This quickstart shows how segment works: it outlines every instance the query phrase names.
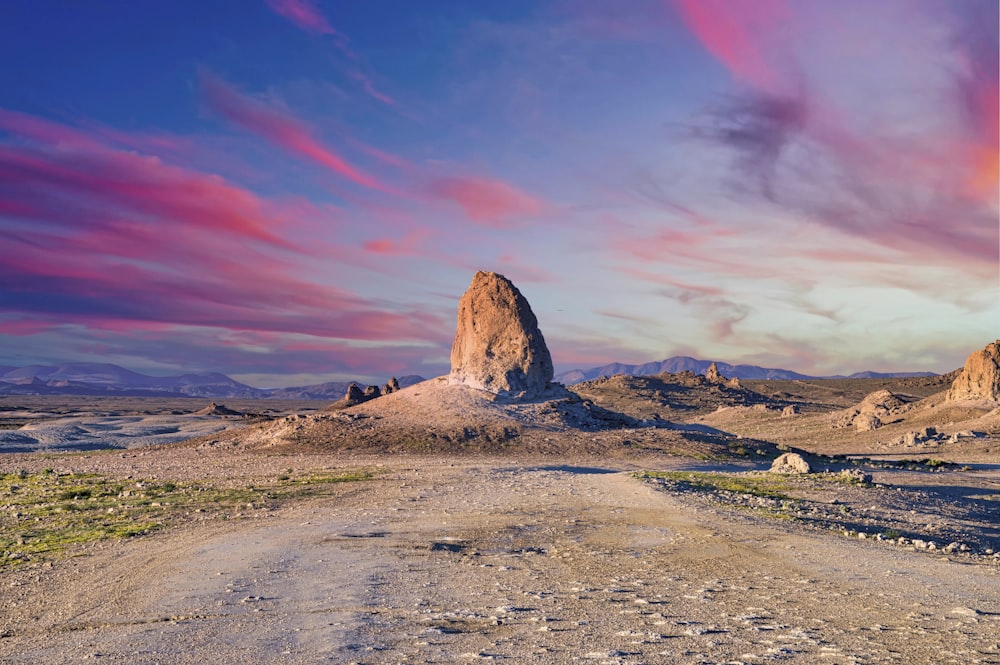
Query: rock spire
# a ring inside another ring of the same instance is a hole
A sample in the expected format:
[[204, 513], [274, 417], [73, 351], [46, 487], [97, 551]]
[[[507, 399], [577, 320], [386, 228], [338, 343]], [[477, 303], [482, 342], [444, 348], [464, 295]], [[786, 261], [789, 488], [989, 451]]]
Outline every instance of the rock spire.
[[504, 276], [496, 273], [479, 271], [459, 302], [456, 336], [452, 347], [449, 383], [465, 385], [509, 397], [529, 397], [538, 395], [547, 388], [553, 377], [553, 363], [536, 319], [527, 301], [515, 286]]

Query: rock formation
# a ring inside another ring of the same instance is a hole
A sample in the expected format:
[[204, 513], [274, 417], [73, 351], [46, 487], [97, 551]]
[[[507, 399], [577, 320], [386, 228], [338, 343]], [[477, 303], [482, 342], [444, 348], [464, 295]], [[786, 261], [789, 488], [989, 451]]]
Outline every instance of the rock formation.
[[723, 385], [732, 388], [740, 388], [741, 386], [738, 378], [736, 377], [728, 378], [721, 374], [716, 363], [712, 362], [706, 372], [705, 376], [706, 380], [712, 383]]
[[790, 452], [781, 455], [773, 461], [770, 472], [778, 473], [806, 474], [811, 472], [811, 468], [808, 462], [800, 455], [796, 453]]
[[840, 412], [836, 415], [833, 425], [836, 428], [853, 426], [859, 432], [874, 430], [891, 421], [893, 417], [904, 413], [910, 409], [910, 403], [914, 398], [893, 393], [888, 390], [882, 389], [869, 394], [855, 406]]
[[462, 297], [459, 304], [456, 334], [451, 354], [450, 384], [467, 386], [510, 397], [529, 397], [539, 395], [547, 388], [553, 377], [553, 364], [535, 316], [527, 301], [513, 284], [501, 274], [480, 271], [476, 273], [469, 288]]
[[338, 410], [346, 408], [370, 401], [381, 396], [382, 394], [377, 386], [368, 386], [364, 388], [355, 383], [350, 383], [344, 397], [326, 408], [329, 410]]
[[382, 395], [387, 395], [400, 390], [400, 386], [399, 382], [396, 377], [391, 377], [387, 383], [383, 386], [382, 391]]
[[194, 415], [236, 416], [240, 416], [244, 415], [242, 412], [228, 408], [224, 405], [217, 404], [216, 402], [212, 401], [208, 406], [200, 410], [194, 412]]
[[975, 351], [969, 355], [963, 368], [953, 383], [947, 395], [947, 400], [987, 400], [1000, 401], [1000, 340], [996, 340], [981, 350]]

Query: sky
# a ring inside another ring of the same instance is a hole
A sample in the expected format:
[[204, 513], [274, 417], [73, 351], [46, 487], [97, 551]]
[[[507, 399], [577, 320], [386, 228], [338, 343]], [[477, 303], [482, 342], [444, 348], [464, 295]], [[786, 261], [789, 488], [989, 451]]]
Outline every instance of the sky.
[[998, 3], [994, 0], [480, 0], [209, 0], [168, 2], [31, 0], [0, 3], [0, 240], [0, 366], [109, 361], [150, 375], [215, 370], [259, 387], [447, 373], [459, 298], [478, 269], [510, 277], [533, 307], [558, 372], [612, 362], [640, 363], [678, 355], [783, 368], [819, 375], [871, 370], [949, 371], [1000, 334], [1000, 214], [998, 210]]

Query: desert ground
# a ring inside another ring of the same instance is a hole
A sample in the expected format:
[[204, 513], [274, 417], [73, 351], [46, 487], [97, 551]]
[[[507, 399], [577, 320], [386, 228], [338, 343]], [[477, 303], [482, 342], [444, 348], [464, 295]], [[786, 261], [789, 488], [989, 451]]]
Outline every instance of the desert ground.
[[[949, 378], [745, 383], [736, 389], [686, 375], [605, 378], [516, 404], [433, 380], [344, 410], [325, 410], [314, 404], [228, 404], [251, 417], [193, 414], [207, 407], [205, 400], [60, 403], [58, 398], [9, 398], [0, 413], [6, 428], [37, 440], [1, 455], [0, 661], [14, 663], [410, 663], [499, 661], [533, 663], [1000, 663], [1000, 412], [991, 404], [945, 400]], [[875, 430], [845, 425], [867, 396], [883, 388], [894, 395]], [[95, 445], [100, 422], [127, 416], [143, 435], [111, 437], [112, 447]], [[814, 474], [770, 474], [771, 460], [791, 449], [809, 461]], [[189, 421], [210, 423], [185, 441], [150, 439], [154, 426], [186, 433]], [[63, 530], [46, 542], [46, 526], [61, 519]]]

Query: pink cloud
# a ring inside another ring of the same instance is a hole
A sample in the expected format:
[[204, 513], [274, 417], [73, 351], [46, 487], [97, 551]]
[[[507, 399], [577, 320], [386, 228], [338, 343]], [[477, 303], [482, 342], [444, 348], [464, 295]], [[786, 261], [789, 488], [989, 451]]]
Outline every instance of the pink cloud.
[[734, 2], [730, 0], [676, 0], [676, 7], [688, 27], [706, 49], [738, 79], [763, 89], [776, 90], [783, 81], [780, 72], [771, 64], [763, 46], [765, 39], [789, 20], [789, 9], [783, 0], [755, 0], [751, 2]]
[[684, 292], [695, 294], [699, 296], [721, 296], [724, 292], [721, 288], [681, 281], [670, 277], [647, 271], [634, 268], [624, 268], [623, 272], [641, 280], [674, 288]]
[[363, 243], [363, 247], [366, 251], [374, 254], [404, 256], [416, 256], [421, 255], [421, 243], [429, 234], [429, 230], [421, 229], [397, 238], [380, 238], [369, 240]]
[[[677, 0], [677, 9], [694, 36], [745, 86], [712, 111], [696, 136], [728, 149], [732, 157], [731, 189], [742, 196], [755, 196], [814, 224], [900, 252], [909, 262], [948, 262], [965, 272], [995, 272], [998, 255], [996, 212], [998, 169], [998, 86], [995, 17], [962, 17], [963, 7], [947, 18], [965, 26], [954, 44], [922, 42], [906, 56], [880, 69], [877, 76], [894, 76], [904, 88], [900, 95], [913, 111], [895, 111], [897, 100], [891, 96], [873, 109], [857, 104], [848, 113], [837, 102], [844, 93], [837, 76], [851, 76], [856, 64], [840, 50], [845, 39], [856, 37], [857, 26], [840, 29], [837, 14], [821, 3], [793, 15], [792, 5], [774, 0], [748, 3], [718, 0]], [[915, 16], [906, 5], [886, 6], [887, 16], [879, 14], [881, 5], [872, 5], [872, 20], [896, 19], [898, 34], [947, 35], [940, 17]], [[932, 86], [944, 70], [941, 46], [960, 55], [955, 87], [936, 91]], [[921, 68], [928, 68], [924, 104], [914, 106], [910, 82]], [[790, 37], [820, 26], [830, 26], [806, 51]], [[955, 110], [966, 112], [967, 131], [948, 119], [957, 116]], [[825, 69], [803, 69], [803, 64], [820, 62], [829, 59]], [[882, 117], [887, 108], [898, 114], [889, 124]]]
[[24, 117], [2, 114], [0, 128], [8, 132], [13, 142], [0, 146], [0, 210], [4, 210], [4, 249], [0, 262], [0, 289], [4, 294], [2, 309], [23, 329], [32, 325], [56, 328], [75, 322], [91, 329], [138, 330], [174, 325], [307, 334], [330, 338], [434, 341], [447, 336], [448, 325], [435, 313], [372, 302], [342, 289], [305, 280], [296, 275], [301, 265], [327, 249], [291, 241], [296, 229], [308, 228], [311, 221], [297, 218], [303, 206], [275, 204], [217, 177], [169, 165], [157, 158], [119, 150], [90, 139], [65, 141], [78, 131], [43, 121], [26, 122]]
[[396, 100], [377, 89], [371, 79], [358, 70], [353, 69], [348, 72], [350, 77], [361, 84], [366, 93], [373, 98], [389, 106], [396, 106]]
[[291, 116], [248, 96], [244, 95], [217, 77], [203, 73], [201, 77], [201, 87], [205, 100], [213, 110], [232, 122], [289, 152], [321, 165], [340, 176], [358, 185], [386, 193], [397, 194], [393, 189], [359, 168], [349, 163], [315, 138], [301, 122]]
[[433, 195], [452, 201], [460, 207], [471, 221], [489, 226], [503, 226], [512, 219], [538, 215], [545, 209], [542, 203], [536, 198], [503, 181], [493, 179], [474, 177], [454, 176], [440, 178], [430, 183], [429, 190]]
[[276, 13], [287, 19], [304, 30], [321, 35], [334, 35], [338, 32], [329, 24], [327, 20], [309, 0], [266, 0], [269, 7]]

